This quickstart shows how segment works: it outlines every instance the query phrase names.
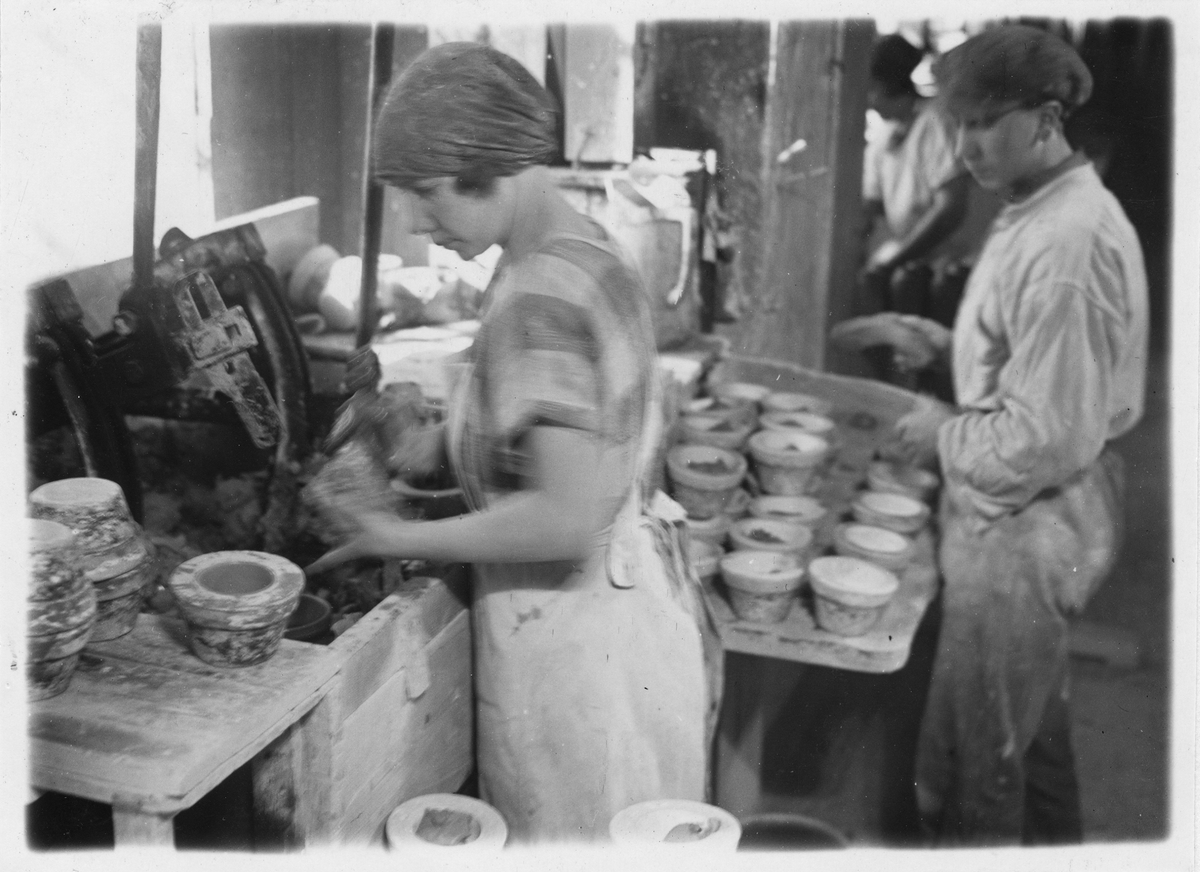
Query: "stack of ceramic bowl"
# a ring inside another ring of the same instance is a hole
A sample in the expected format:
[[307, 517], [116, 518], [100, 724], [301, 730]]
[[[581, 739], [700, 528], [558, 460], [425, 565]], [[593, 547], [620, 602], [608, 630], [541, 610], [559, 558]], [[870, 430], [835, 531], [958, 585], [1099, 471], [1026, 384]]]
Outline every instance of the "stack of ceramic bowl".
[[900, 573], [911, 563], [915, 552], [914, 542], [904, 535], [884, 528], [858, 523], [839, 524], [833, 535], [834, 548], [838, 554], [867, 560], [893, 572]]
[[657, 799], [642, 802], [628, 807], [615, 814], [609, 825], [609, 836], [617, 846], [641, 851], [663, 850], [689, 850], [708, 855], [714, 852], [723, 853], [735, 851], [740, 840], [741, 826], [736, 817], [720, 807], [692, 800], [672, 799]]
[[33, 517], [57, 522], [69, 528], [75, 535], [79, 568], [85, 579], [93, 585], [97, 601], [97, 617], [91, 641], [108, 641], [124, 635], [133, 629], [146, 594], [154, 582], [156, 566], [150, 546], [139, 525], [133, 519], [120, 486], [109, 480], [97, 478], [70, 478], [43, 484], [30, 495], [30, 512]]
[[478, 799], [456, 794], [428, 794], [410, 799], [402, 803], [390, 813], [385, 824], [385, 833], [389, 847], [411, 852], [434, 851], [457, 849], [461, 851], [498, 850], [504, 847], [507, 840], [508, 830], [504, 819], [494, 807]]
[[304, 572], [285, 558], [259, 551], [224, 551], [200, 555], [184, 562], [169, 576], [168, 585], [188, 626], [190, 647], [197, 657], [212, 665], [225, 666], [247, 666], [263, 662], [275, 654], [304, 586]]
[[756, 550], [735, 550], [725, 555], [720, 562], [720, 573], [729, 593], [731, 607], [738, 618], [759, 623], [778, 623], [786, 618], [795, 600], [805, 572], [803, 564], [796, 555], [779, 552]]
[[31, 519], [27, 523], [27, 537], [30, 556], [30, 585], [27, 595], [28, 628], [27, 633], [27, 693], [30, 700], [46, 699], [66, 690], [77, 664], [80, 652], [90, 640], [96, 620], [96, 596], [92, 586], [79, 571], [74, 534], [66, 526], [52, 521]]
[[690, 517], [697, 519], [711, 518], [723, 512], [734, 497], [747, 471], [747, 462], [744, 456], [736, 452], [710, 446], [685, 444], [676, 446], [667, 453], [667, 470], [672, 486], [673, 495]]
[[796, 556], [802, 563], [807, 560], [813, 540], [813, 533], [808, 527], [777, 519], [749, 517], [735, 521], [730, 528], [729, 541], [733, 550], [775, 551]]
[[842, 636], [858, 636], [869, 632], [879, 620], [900, 583], [895, 574], [871, 562], [841, 555], [816, 558], [808, 567], [809, 580], [814, 594], [815, 615], [818, 626], [827, 631]]
[[903, 494], [868, 490], [860, 492], [852, 502], [851, 509], [856, 520], [863, 524], [883, 528], [909, 536], [914, 535], [921, 531], [928, 521], [930, 514], [929, 506], [917, 499]]
[[829, 443], [821, 437], [799, 431], [761, 430], [748, 439], [748, 449], [755, 462], [755, 468], [759, 484], [764, 492], [769, 494], [793, 496], [806, 493], [817, 470], [829, 455]]

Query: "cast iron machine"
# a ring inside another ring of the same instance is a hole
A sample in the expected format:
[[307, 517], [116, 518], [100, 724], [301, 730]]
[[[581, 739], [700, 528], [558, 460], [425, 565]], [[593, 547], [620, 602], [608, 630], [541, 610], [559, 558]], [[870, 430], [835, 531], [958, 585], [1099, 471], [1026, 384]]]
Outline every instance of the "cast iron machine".
[[177, 229], [168, 231], [155, 251], [153, 239], [161, 35], [157, 25], [139, 28], [137, 133], [133, 269], [130, 285], [121, 296], [109, 331], [97, 336], [88, 330], [76, 291], [66, 279], [56, 279], [30, 289], [26, 378], [29, 436], [66, 424], [73, 430], [87, 474], [118, 481], [137, 520], [142, 519], [142, 490], [125, 414], [234, 424], [243, 427], [256, 447], [268, 452], [269, 481], [262, 525], [264, 550], [277, 552], [285, 546], [295, 509], [299, 463], [309, 452], [310, 383], [306, 357], [277, 276], [265, 262], [265, 248], [253, 225], [238, 226], [193, 240]]

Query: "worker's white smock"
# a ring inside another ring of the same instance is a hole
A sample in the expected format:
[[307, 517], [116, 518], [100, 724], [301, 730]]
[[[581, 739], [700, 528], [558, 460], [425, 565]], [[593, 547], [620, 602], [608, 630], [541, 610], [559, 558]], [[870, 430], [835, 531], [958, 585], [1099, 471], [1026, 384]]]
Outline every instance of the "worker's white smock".
[[949, 490], [983, 518], [992, 519], [1023, 508], [1042, 491], [1065, 484], [1095, 462], [1106, 443], [1128, 431], [1142, 417], [1148, 337], [1148, 297], [1141, 248], [1134, 231], [1114, 196], [1105, 188], [1089, 162], [1052, 180], [1025, 200], [1005, 208], [997, 218], [969, 282], [955, 323], [952, 366], [956, 401], [963, 412], [939, 431], [939, 452]]
[[[1107, 442], [1131, 429], [1142, 413], [1148, 334], [1147, 288], [1140, 245], [1122, 209], [1088, 163], [1080, 163], [1000, 213], [969, 281], [953, 332], [953, 372], [960, 413], [939, 428], [938, 448], [945, 484], [942, 500], [940, 562], [945, 583], [941, 635], [918, 748], [916, 779], [922, 812], [948, 844], [1012, 844], [1031, 837], [1030, 828], [1059, 812], [1029, 813], [1030, 795], [1056, 803], [1063, 794], [1062, 817], [1069, 820], [1073, 769], [1068, 762], [1034, 788], [1031, 747], [1041, 756], [1055, 721], [1064, 721], [1069, 659], [1066, 616], [1080, 609], [1114, 563], [1121, 524], [1119, 457], [1104, 449]], [[1060, 732], [1051, 744], [1068, 742]]]
[[912, 229], [933, 204], [935, 194], [940, 187], [966, 172], [962, 162], [955, 154], [954, 135], [948, 123], [928, 101], [920, 101], [909, 129], [905, 132], [894, 123], [883, 123], [868, 141], [864, 157], [864, 200], [882, 202], [889, 232], [895, 238], [902, 238]]

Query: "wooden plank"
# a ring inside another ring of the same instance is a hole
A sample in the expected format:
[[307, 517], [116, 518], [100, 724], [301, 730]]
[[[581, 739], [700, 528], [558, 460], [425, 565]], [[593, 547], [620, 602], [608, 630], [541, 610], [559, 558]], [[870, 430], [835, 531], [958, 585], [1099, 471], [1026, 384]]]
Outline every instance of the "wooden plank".
[[389, 812], [402, 801], [425, 793], [457, 791], [473, 767], [473, 701], [471, 691], [471, 649], [469, 616], [462, 611], [426, 647], [432, 684], [417, 699], [411, 698], [410, 678], [405, 669], [395, 674], [341, 726], [335, 748], [335, 794], [343, 797], [344, 811], [339, 818], [339, 841], [380, 843]]
[[[320, 212], [319, 201], [313, 197], [299, 197], [226, 218], [216, 222], [211, 228], [190, 228], [200, 236], [216, 230], [254, 223], [266, 247], [265, 261], [284, 280], [304, 252], [317, 244], [317, 224]], [[112, 318], [117, 312], [121, 296], [129, 289], [132, 279], [132, 257], [91, 266], [64, 275], [84, 312], [84, 326], [94, 338], [111, 330]]]
[[343, 22], [324, 25], [213, 25], [210, 35], [213, 76], [213, 175], [217, 215], [237, 214], [295, 196], [314, 195], [325, 205], [320, 214], [320, 239], [344, 254], [360, 253], [363, 161], [368, 115], [369, 23]]
[[254, 225], [266, 248], [265, 262], [284, 282], [304, 254], [320, 242], [319, 230], [320, 222], [320, 199], [312, 196], [301, 196], [217, 221], [214, 230], [240, 226], [249, 223]]
[[[763, 141], [763, 221], [760, 241], [762, 256], [760, 286], [751, 288], [750, 312], [730, 331], [734, 349], [740, 353], [763, 356], [821, 367], [830, 313], [845, 305], [832, 297], [833, 260], [852, 254], [836, 247], [846, 243], [845, 231], [835, 231], [836, 219], [845, 221], [848, 199], [861, 191], [862, 146], [847, 147], [847, 143], [861, 142], [865, 105], [850, 92], [858, 77], [848, 78], [842, 71], [852, 59], [866, 63], [856, 50], [848, 55], [847, 49], [862, 42], [858, 22], [785, 22], [778, 27], [773, 80], [769, 82]], [[778, 158], [789, 151], [792, 156], [781, 162]], [[805, 147], [793, 149], [803, 139]]]
[[414, 640], [404, 634], [421, 633], [421, 638], [415, 642], [417, 649], [435, 635], [458, 613], [466, 607], [447, 584], [436, 578], [411, 579], [404, 589], [390, 596], [373, 609], [330, 646], [343, 661], [336, 693], [339, 722], [349, 716], [385, 682], [408, 663], [414, 652]]
[[[857, 273], [865, 257], [865, 244], [860, 231], [862, 224], [862, 181], [869, 59], [875, 36], [875, 24], [868, 20], [848, 20], [843, 22], [834, 99], [836, 126], [832, 148], [837, 158], [831, 195], [830, 238], [830, 262], [824, 326], [826, 330], [833, 325], [856, 315], [864, 314], [857, 288]], [[864, 375], [869, 374], [869, 367], [861, 354], [844, 352], [826, 343], [821, 357], [813, 359], [812, 364], [827, 370]]]
[[321, 193], [296, 190], [293, 179], [294, 156], [293, 151], [294, 106], [290, 94], [295, 87], [291, 80], [292, 37], [287, 28], [256, 24], [212, 24], [209, 29], [213, 110], [211, 125], [214, 202], [217, 217], [233, 215], [293, 197], [298, 193]]
[[33, 784], [108, 803], [119, 793], [126, 805], [165, 813], [187, 807], [311, 709], [325, 692], [341, 661], [325, 648], [284, 640], [277, 655], [265, 663], [241, 669], [222, 669], [199, 662], [183, 645], [181, 622], [161, 616], [142, 615], [132, 634], [87, 648], [67, 693], [30, 705], [29, 729]]
[[39, 786], [110, 803], [118, 793], [130, 797], [129, 801], [146, 810], [175, 811], [187, 807], [257, 752], [316, 702], [314, 698], [287, 709], [283, 715], [266, 722], [225, 720], [215, 729], [213, 719], [170, 717], [144, 722], [140, 731], [118, 726], [99, 725], [96, 717], [57, 719], [55, 735], [48, 736], [35, 729], [31, 730], [31, 758], [33, 779]]

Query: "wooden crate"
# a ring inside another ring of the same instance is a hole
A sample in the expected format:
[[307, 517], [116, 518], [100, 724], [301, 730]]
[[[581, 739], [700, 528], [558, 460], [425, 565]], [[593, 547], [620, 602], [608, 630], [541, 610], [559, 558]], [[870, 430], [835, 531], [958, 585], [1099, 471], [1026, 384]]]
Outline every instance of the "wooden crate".
[[470, 629], [465, 568], [442, 578], [411, 579], [329, 646], [343, 661], [324, 698], [310, 714], [254, 761], [256, 834], [291, 847], [319, 844], [376, 844], [382, 842], [386, 817], [400, 802], [425, 793], [457, 791], [473, 769], [474, 743]]

